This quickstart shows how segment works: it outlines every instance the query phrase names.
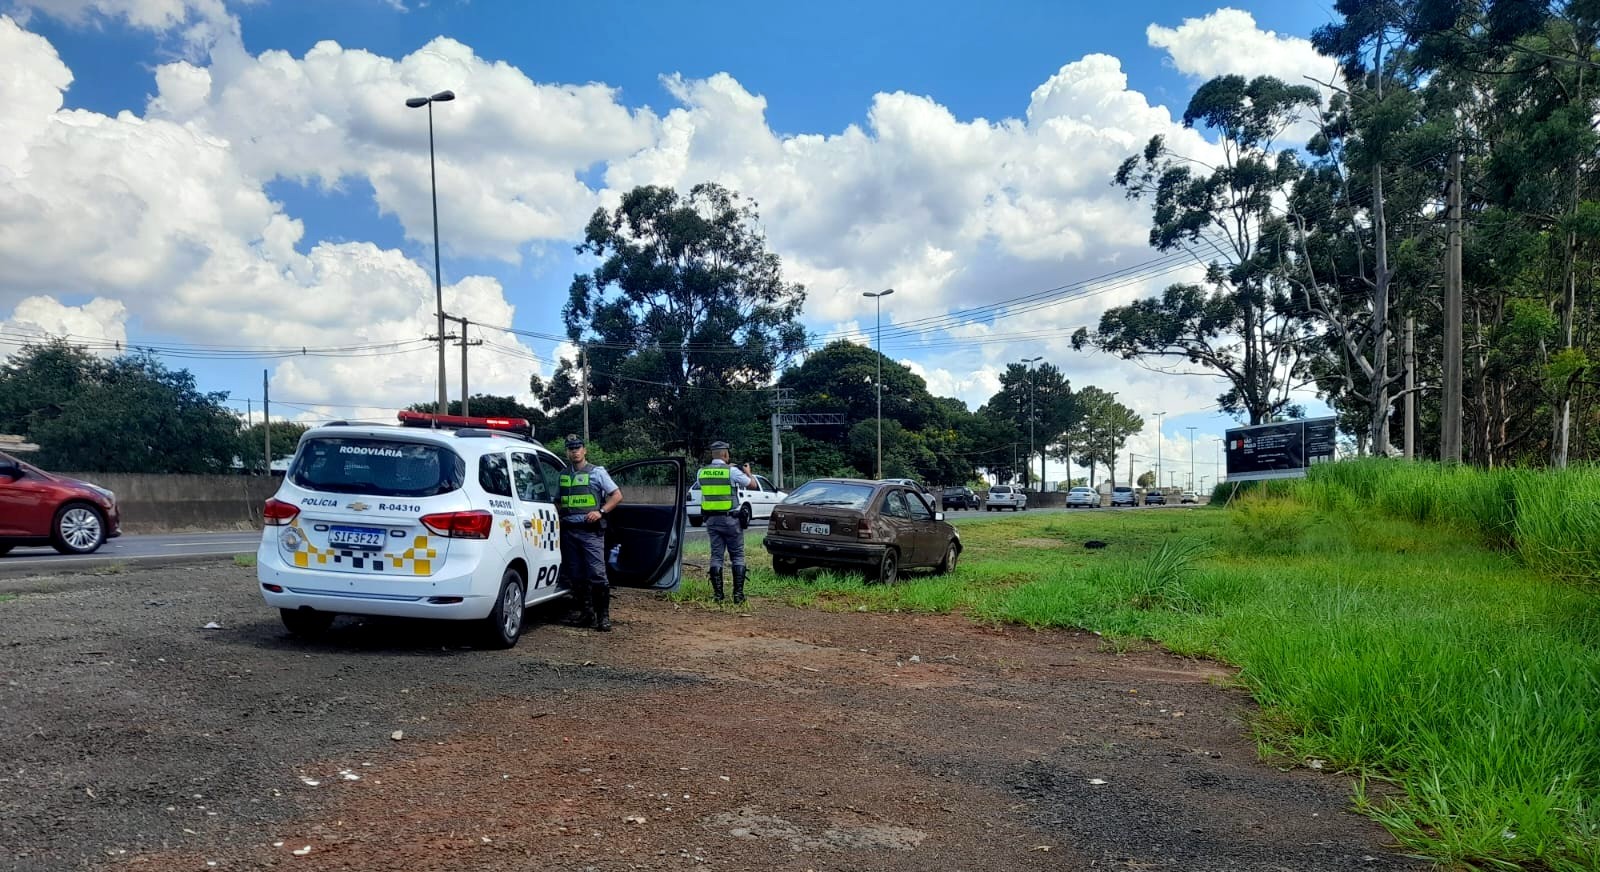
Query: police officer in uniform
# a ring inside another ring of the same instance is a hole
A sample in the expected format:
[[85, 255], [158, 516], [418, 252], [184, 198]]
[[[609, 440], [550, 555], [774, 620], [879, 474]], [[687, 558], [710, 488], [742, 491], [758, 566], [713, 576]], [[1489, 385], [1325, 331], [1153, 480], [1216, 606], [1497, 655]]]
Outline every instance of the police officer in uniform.
[[732, 564], [733, 600], [736, 604], [745, 602], [744, 586], [746, 578], [743, 531], [740, 526], [737, 510], [739, 503], [737, 495], [739, 489], [747, 487], [752, 480], [749, 464], [739, 468], [729, 466], [729, 443], [718, 441], [710, 445], [711, 463], [699, 470], [697, 477], [701, 493], [701, 509], [710, 542], [711, 555], [709, 572], [715, 602], [724, 602], [723, 566], [725, 550]]
[[604, 468], [587, 462], [585, 442], [577, 436], [568, 434], [565, 444], [569, 465], [560, 476], [558, 501], [561, 519], [562, 570], [567, 577], [570, 592], [582, 609], [581, 623], [602, 631], [610, 631], [610, 590], [606, 567], [604, 530], [606, 517], [622, 500], [623, 494]]

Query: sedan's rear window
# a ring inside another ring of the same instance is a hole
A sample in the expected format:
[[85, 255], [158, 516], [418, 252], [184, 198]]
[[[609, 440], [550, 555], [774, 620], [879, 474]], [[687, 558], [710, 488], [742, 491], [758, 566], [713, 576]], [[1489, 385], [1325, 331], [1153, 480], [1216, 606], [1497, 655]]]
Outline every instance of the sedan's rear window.
[[996, 494], [1011, 494], [1013, 490], [1009, 487], [998, 486], [990, 488], [990, 492]]
[[369, 438], [323, 438], [308, 439], [300, 449], [289, 478], [298, 486], [317, 491], [383, 496], [426, 497], [461, 489], [465, 473], [465, 461], [447, 448], [436, 444]]
[[793, 505], [828, 506], [860, 510], [865, 509], [875, 489], [869, 485], [840, 482], [813, 481], [797, 489], [783, 503]]

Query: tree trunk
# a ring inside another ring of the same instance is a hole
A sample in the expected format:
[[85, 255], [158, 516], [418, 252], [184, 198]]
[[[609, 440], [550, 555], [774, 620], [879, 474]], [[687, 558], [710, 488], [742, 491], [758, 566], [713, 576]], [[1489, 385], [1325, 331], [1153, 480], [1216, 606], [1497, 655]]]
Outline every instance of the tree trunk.
[[[1370, 432], [1372, 454], [1383, 458], [1389, 454], [1389, 433], [1390, 393], [1389, 384], [1389, 317], [1390, 273], [1388, 259], [1384, 188], [1381, 162], [1374, 162], [1372, 196], [1375, 269], [1372, 296], [1372, 314], [1374, 335], [1372, 384], [1369, 393], [1372, 400]], [[1381, 68], [1376, 74], [1381, 77]]]

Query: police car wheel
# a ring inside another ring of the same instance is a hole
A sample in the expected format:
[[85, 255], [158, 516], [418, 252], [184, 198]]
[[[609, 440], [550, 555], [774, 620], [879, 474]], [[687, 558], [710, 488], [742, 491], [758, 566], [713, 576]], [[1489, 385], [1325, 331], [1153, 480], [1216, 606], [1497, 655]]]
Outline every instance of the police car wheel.
[[495, 605], [485, 620], [484, 635], [486, 643], [492, 648], [509, 649], [516, 645], [522, 632], [526, 598], [523, 579], [515, 569], [508, 567], [505, 571]]
[[284, 608], [279, 610], [281, 619], [286, 629], [293, 635], [304, 638], [313, 638], [320, 635], [329, 629], [335, 617], [334, 613], [309, 609], [294, 609]]
[[703, 526], [705, 518], [696, 516], [689, 519], [690, 525], [697, 528]]
[[741, 507], [739, 515], [739, 525], [741, 529], [748, 529], [751, 523], [752, 517], [752, 511], [750, 505], [746, 504]]

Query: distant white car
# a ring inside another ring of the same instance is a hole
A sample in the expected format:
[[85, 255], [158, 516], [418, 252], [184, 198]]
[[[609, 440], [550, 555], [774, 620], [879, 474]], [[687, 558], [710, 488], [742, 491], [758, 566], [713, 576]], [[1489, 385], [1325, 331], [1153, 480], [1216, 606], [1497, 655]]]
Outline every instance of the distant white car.
[[1198, 496], [1196, 492], [1192, 491], [1183, 491], [1181, 497], [1181, 504], [1198, 504]]
[[1003, 485], [990, 486], [984, 506], [986, 511], [996, 511], [1005, 508], [1017, 511], [1026, 509], [1027, 497], [1019, 488]]
[[1121, 506], [1127, 506], [1132, 507], [1137, 504], [1137, 497], [1133, 488], [1128, 486], [1116, 486], [1112, 488], [1109, 502], [1112, 507]]
[[1074, 487], [1067, 493], [1066, 502], [1066, 507], [1081, 507], [1096, 508], [1101, 505], [1100, 494], [1092, 488], [1086, 487]]
[[[787, 492], [777, 490], [765, 476], [755, 475], [751, 486], [738, 491], [738, 516], [742, 527], [747, 528], [753, 519], [769, 519], [773, 508], [787, 497]], [[686, 504], [686, 509], [690, 524], [697, 528], [705, 523], [701, 508], [701, 495], [698, 481], [689, 488]]]

